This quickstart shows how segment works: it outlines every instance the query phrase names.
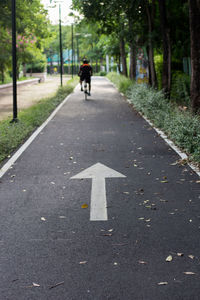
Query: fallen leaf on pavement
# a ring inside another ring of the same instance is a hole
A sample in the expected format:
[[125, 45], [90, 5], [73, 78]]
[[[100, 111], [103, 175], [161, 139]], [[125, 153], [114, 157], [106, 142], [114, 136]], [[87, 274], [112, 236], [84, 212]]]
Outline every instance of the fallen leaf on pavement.
[[33, 282], [33, 286], [36, 287], [40, 287], [40, 285], [36, 283]]
[[158, 285], [167, 285], [169, 283], [167, 282], [159, 282]]
[[195, 275], [197, 273], [191, 272], [183, 272], [184, 274], [189, 275]]
[[86, 264], [88, 262], [86, 261], [83, 261], [79, 262], [79, 264]]
[[108, 232], [112, 232], [113, 230], [114, 229], [109, 229]]
[[182, 253], [177, 253], [177, 256], [181, 257], [185, 255]]
[[194, 259], [194, 255], [188, 255], [189, 258]]
[[141, 264], [147, 264], [147, 262], [141, 260], [137, 261]]
[[167, 262], [171, 262], [173, 259], [171, 255], [169, 255], [166, 259]]
[[82, 204], [81, 208], [88, 208], [88, 204]]
[[50, 289], [54, 288], [60, 285], [64, 284], [64, 281], [58, 283], [54, 285], [53, 285], [50, 287], [48, 288]]
[[110, 233], [105, 233], [107, 234], [103, 234], [103, 236], [112, 236], [112, 234]]
[[41, 218], [42, 221], [46, 221], [46, 218], [42, 217]]

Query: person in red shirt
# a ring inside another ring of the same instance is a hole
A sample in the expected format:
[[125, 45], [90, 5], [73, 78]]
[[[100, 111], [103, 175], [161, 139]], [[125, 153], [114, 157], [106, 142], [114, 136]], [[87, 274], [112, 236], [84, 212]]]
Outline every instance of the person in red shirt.
[[82, 84], [85, 79], [86, 79], [86, 81], [89, 85], [89, 91], [88, 95], [91, 96], [91, 81], [92, 71], [92, 67], [91, 67], [86, 59], [85, 60], [84, 58], [83, 63], [80, 67], [78, 75], [80, 78], [81, 91], [83, 91], [83, 89]]

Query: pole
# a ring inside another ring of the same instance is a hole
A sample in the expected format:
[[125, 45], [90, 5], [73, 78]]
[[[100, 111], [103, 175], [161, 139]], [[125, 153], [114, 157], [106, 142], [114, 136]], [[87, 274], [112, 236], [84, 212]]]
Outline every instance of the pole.
[[16, 81], [17, 75], [17, 71], [16, 73], [17, 68], [17, 64], [16, 49], [16, 0], [12, 0], [12, 68], [13, 86], [13, 120], [10, 122], [16, 122], [18, 121], [17, 116], [17, 79]]
[[63, 83], [63, 79], [62, 81], [63, 73], [63, 60], [62, 45], [62, 35], [61, 20], [61, 4], [59, 4], [59, 27], [60, 43], [60, 82], [62, 87]]
[[78, 35], [76, 36], [77, 40], [77, 56], [78, 68], [79, 66], [79, 46], [78, 39]]
[[74, 39], [73, 34], [73, 23], [71, 29], [72, 27], [72, 79], [73, 77], [73, 73], [74, 69], [73, 71], [74, 67], [74, 46], [73, 37]]

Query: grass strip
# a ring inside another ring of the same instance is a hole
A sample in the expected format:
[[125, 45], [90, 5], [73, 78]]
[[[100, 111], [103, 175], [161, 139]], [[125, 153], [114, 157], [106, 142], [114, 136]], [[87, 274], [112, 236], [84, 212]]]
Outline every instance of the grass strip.
[[10, 123], [10, 119], [7, 119], [0, 122], [0, 163], [6, 158], [27, 139], [35, 129], [41, 125], [48, 117], [55, 108], [71, 93], [78, 82], [78, 78], [72, 79], [74, 80], [69, 80], [65, 86], [59, 88], [54, 96], [42, 99], [38, 103], [34, 105], [29, 108], [19, 112], [18, 116], [19, 122], [15, 123]]
[[158, 91], [145, 85], [137, 84], [132, 82], [129, 85], [129, 80], [125, 77], [121, 75], [117, 74], [113, 75], [108, 75], [108, 77], [118, 88], [120, 92], [123, 92], [129, 99], [134, 106], [135, 109], [145, 115], [156, 127], [161, 129], [178, 147], [188, 155], [190, 161], [195, 163], [200, 166], [200, 115], [193, 115], [191, 111], [188, 109], [185, 111], [180, 109], [176, 104], [172, 103], [164, 97], [162, 91]]

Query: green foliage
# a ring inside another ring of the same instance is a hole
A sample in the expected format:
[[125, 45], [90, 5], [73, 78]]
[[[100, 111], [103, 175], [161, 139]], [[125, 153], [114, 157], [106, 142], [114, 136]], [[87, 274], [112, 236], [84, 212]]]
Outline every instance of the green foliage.
[[177, 103], [188, 106], [190, 103], [190, 76], [184, 73], [180, 72], [174, 72], [172, 78], [171, 98], [172, 101], [176, 101], [176, 103]]
[[59, 88], [55, 96], [49, 98], [43, 99], [33, 106], [19, 113], [19, 122], [11, 124], [9, 119], [0, 122], [0, 162], [2, 161], [17, 148], [20, 144], [24, 142], [27, 137], [39, 126], [44, 122], [49, 115], [55, 108], [66, 96], [72, 92], [75, 86], [78, 82], [77, 77], [73, 80], [68, 81], [67, 85], [61, 88]]
[[[127, 85], [127, 89], [125, 93], [129, 99], [129, 101], [133, 104], [135, 109], [143, 114], [157, 127], [163, 130], [175, 144], [188, 154], [190, 159], [200, 164], [200, 116], [194, 116], [189, 110], [187, 111], [180, 110], [178, 106], [173, 105], [172, 103], [165, 99], [162, 91], [157, 91], [145, 85], [138, 84], [131, 82], [131, 85]], [[108, 78], [120, 89], [121, 82], [126, 79], [124, 76], [117, 74], [109, 73]]]
[[153, 122], [155, 126], [160, 128], [182, 149], [190, 156], [190, 158], [200, 164], [200, 116], [193, 116], [190, 111], [181, 111], [178, 107], [174, 106], [169, 102], [165, 99], [163, 93], [160, 91], [158, 92], [146, 86], [142, 85], [134, 84], [128, 92], [128, 96], [131, 102], [137, 110], [141, 112], [149, 119]]
[[117, 87], [119, 90], [121, 92], [125, 94], [129, 88], [130, 88], [133, 83], [133, 81], [126, 77], [118, 74], [114, 72], [110, 72], [107, 76]]
[[158, 85], [158, 89], [161, 90], [162, 88], [162, 74], [163, 62], [163, 58], [161, 54], [156, 55], [154, 56], [155, 68], [157, 77]]
[[47, 63], [46, 62], [46, 57], [44, 55], [40, 55], [39, 57], [32, 61], [32, 63], [27, 65], [27, 73], [37, 73], [44, 72], [46, 68]]

